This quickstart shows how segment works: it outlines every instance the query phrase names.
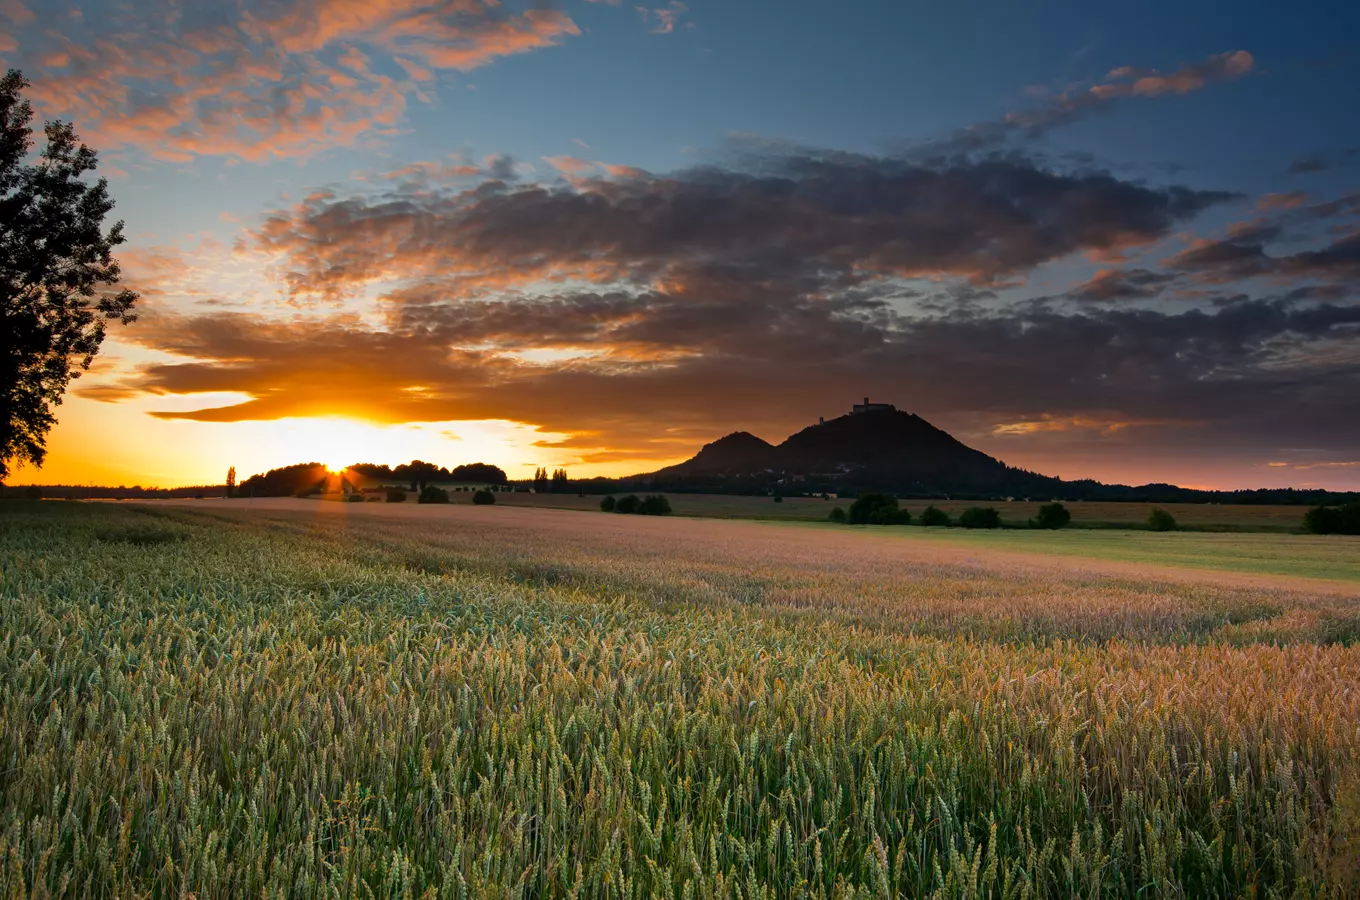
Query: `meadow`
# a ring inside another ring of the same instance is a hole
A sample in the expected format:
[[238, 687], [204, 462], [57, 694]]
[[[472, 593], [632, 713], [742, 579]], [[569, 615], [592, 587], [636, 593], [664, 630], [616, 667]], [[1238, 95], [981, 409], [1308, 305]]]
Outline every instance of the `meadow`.
[[1298, 543], [1256, 569], [1215, 535], [1119, 533], [1136, 556], [1120, 557], [1111, 542], [1074, 556], [1014, 542], [1021, 532], [946, 540], [929, 531], [629, 517], [548, 509], [282, 501], [252, 504], [0, 503], [0, 890], [5, 896], [640, 897], [1357, 897], [1360, 887], [1360, 581], [1351, 574], [1360, 539], [1251, 535]]

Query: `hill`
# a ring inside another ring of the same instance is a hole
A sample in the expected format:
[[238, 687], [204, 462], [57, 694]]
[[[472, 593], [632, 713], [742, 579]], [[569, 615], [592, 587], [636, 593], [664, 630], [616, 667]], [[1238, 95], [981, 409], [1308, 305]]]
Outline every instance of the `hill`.
[[910, 492], [1002, 492], [1017, 488], [1035, 488], [1052, 481], [1011, 467], [965, 444], [918, 416], [884, 404], [865, 403], [849, 414], [806, 427], [776, 446], [742, 430], [704, 446], [694, 458], [645, 476], [658, 484], [694, 485], [724, 482], [730, 487], [795, 482], [817, 485], [873, 487]]
[[662, 476], [665, 472], [680, 477], [702, 477], [706, 476], [737, 477], [764, 472], [776, 466], [776, 450], [775, 446], [745, 431], [738, 431], [703, 446], [693, 458], [683, 463], [660, 470], [654, 475]]
[[1105, 484], [1088, 479], [1068, 481], [1016, 468], [966, 445], [919, 416], [867, 399], [845, 415], [808, 426], [775, 446], [746, 431], [738, 431], [704, 446], [692, 459], [654, 472], [622, 480], [622, 484], [682, 491], [731, 493], [822, 492], [852, 493], [870, 489], [891, 491], [900, 495], [928, 497], [1048, 498], [1166, 503], [1207, 502], [1262, 504], [1312, 504], [1345, 502], [1357, 495], [1319, 490], [1272, 489], [1227, 491], [1209, 491], [1162, 484], [1134, 486]]

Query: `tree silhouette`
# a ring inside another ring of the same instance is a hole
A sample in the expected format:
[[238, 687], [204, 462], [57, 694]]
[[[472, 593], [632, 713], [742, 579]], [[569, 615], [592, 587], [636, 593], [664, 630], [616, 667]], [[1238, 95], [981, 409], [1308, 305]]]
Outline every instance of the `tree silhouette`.
[[1066, 526], [1071, 521], [1071, 514], [1061, 502], [1051, 502], [1040, 507], [1034, 523], [1036, 527], [1046, 529], [1060, 529]]
[[107, 322], [131, 323], [137, 294], [129, 290], [107, 293], [122, 277], [111, 250], [124, 241], [121, 221], [104, 233], [101, 223], [114, 206], [104, 179], [88, 185], [82, 177], [97, 167], [96, 153], [83, 145], [70, 125], [56, 120], [45, 125], [46, 147], [34, 163], [24, 163], [32, 145], [32, 107], [20, 94], [29, 84], [18, 70], [10, 70], [0, 82], [0, 480], [7, 475], [13, 462], [43, 464], [47, 436], [56, 419], [53, 407], [60, 404], [70, 380], [88, 368], [101, 347]]
[[236, 483], [236, 467], [230, 466], [226, 478], [226, 497], [231, 498], [235, 495]]

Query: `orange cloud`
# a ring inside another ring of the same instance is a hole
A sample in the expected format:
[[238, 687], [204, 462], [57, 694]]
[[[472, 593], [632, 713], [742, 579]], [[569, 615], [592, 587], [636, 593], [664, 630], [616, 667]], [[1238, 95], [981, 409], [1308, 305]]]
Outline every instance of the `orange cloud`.
[[32, 23], [36, 16], [21, 0], [3, 0], [0, 4], [0, 15], [17, 25]]
[[1110, 72], [1107, 77], [1111, 83], [1096, 85], [1090, 89], [1092, 93], [1103, 98], [1131, 95], [1149, 97], [1169, 93], [1183, 94], [1199, 90], [1211, 83], [1238, 79], [1251, 72], [1255, 64], [1254, 56], [1245, 49], [1219, 54], [1197, 63], [1186, 66], [1170, 74], [1159, 73], [1155, 70], [1140, 70], [1129, 67], [1121, 67]]
[[1308, 194], [1304, 192], [1290, 192], [1286, 193], [1267, 193], [1259, 198], [1256, 205], [1257, 211], [1268, 211], [1298, 208], [1308, 201]]
[[1123, 98], [1189, 93], [1216, 83], [1235, 80], [1248, 74], [1254, 67], [1254, 57], [1248, 51], [1239, 50], [1214, 55], [1169, 74], [1127, 66], [1117, 68], [1107, 73], [1105, 80], [1089, 86], [1072, 88], [1050, 95], [1030, 89], [1026, 92], [1046, 99], [1034, 108], [1007, 114], [998, 120], [976, 124], [963, 129], [944, 141], [922, 147], [927, 156], [941, 152], [968, 151], [992, 148], [1017, 135], [1037, 137], [1054, 128], [1077, 121]]
[[429, 83], [440, 70], [470, 70], [504, 57], [554, 45], [580, 30], [560, 11], [533, 8], [513, 13], [494, 0], [308, 0], [283, 9], [242, 0], [202, 13], [203, 24], [184, 22], [186, 17], [169, 9], [170, 0], [136, 6], [136, 22], [90, 23], [92, 38], [83, 45], [64, 33], [33, 29], [22, 36], [36, 102], [44, 114], [79, 121], [84, 137], [104, 148], [137, 147], [160, 159], [184, 162], [200, 156], [224, 156], [255, 162], [306, 155], [395, 133], [402, 125], [409, 96], [429, 98], [415, 82]]
[[1095, 431], [1105, 435], [1117, 434], [1130, 428], [1188, 424], [1184, 422], [1155, 419], [1136, 420], [1113, 418], [1101, 418], [1085, 416], [1058, 416], [1045, 414], [1038, 419], [996, 424], [992, 429], [993, 435], [1030, 435], [1044, 433], [1058, 433], [1078, 430]]

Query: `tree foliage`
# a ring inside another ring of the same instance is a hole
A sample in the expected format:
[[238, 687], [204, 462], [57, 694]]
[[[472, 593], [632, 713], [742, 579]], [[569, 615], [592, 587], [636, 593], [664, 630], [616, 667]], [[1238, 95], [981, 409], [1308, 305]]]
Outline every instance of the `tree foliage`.
[[612, 495], [607, 495], [600, 502], [600, 509], [604, 512], [612, 512], [615, 510], [616, 500]]
[[1304, 530], [1314, 534], [1337, 534], [1360, 535], [1360, 501], [1354, 501], [1339, 507], [1320, 506], [1310, 509], [1305, 515], [1303, 522]]
[[475, 492], [472, 499], [473, 505], [494, 505], [496, 502], [496, 496], [492, 491], [483, 489]]
[[938, 526], [947, 527], [951, 525], [951, 521], [948, 514], [934, 505], [930, 505], [922, 512], [920, 524], [923, 526], [930, 527]]
[[910, 524], [910, 513], [899, 509], [897, 499], [890, 495], [874, 492], [869, 492], [860, 495], [851, 506], [848, 516], [849, 524], [895, 525], [894, 524]]
[[450, 496], [448, 491], [433, 485], [427, 485], [420, 491], [417, 502], [420, 504], [449, 504]]
[[990, 529], [999, 528], [1001, 524], [1000, 513], [993, 507], [971, 507], [960, 514], [959, 523], [962, 527], [972, 529]]
[[1036, 527], [1046, 529], [1060, 529], [1066, 526], [1071, 521], [1071, 515], [1067, 508], [1060, 502], [1054, 502], [1042, 505], [1034, 521]]
[[96, 153], [80, 142], [72, 126], [56, 120], [45, 125], [46, 146], [34, 162], [27, 161], [32, 147], [32, 106], [20, 96], [28, 84], [20, 72], [11, 69], [0, 82], [0, 352], [0, 478], [7, 476], [13, 463], [43, 464], [47, 435], [56, 420], [53, 408], [60, 404], [69, 382], [88, 368], [101, 347], [108, 322], [131, 323], [137, 294], [127, 289], [110, 293], [122, 276], [112, 249], [125, 241], [120, 221], [104, 232], [103, 221], [114, 205], [104, 178], [90, 184], [83, 177], [97, 167]]
[[1147, 526], [1151, 531], [1162, 532], [1172, 531], [1177, 528], [1177, 524], [1173, 516], [1167, 511], [1160, 509], [1154, 509], [1149, 516], [1147, 522]]
[[672, 511], [671, 506], [666, 496], [657, 494], [659, 495], [649, 495], [642, 500], [639, 506], [638, 512], [643, 515], [650, 515], [659, 516], [670, 515]]
[[508, 478], [505, 472], [498, 466], [480, 462], [457, 465], [450, 473], [451, 480], [459, 482], [504, 485], [508, 484]]
[[329, 473], [324, 465], [316, 462], [309, 462], [269, 470], [265, 473], [253, 475], [237, 485], [236, 496], [248, 497], [287, 496], [302, 494], [306, 495], [318, 490], [324, 485]]

